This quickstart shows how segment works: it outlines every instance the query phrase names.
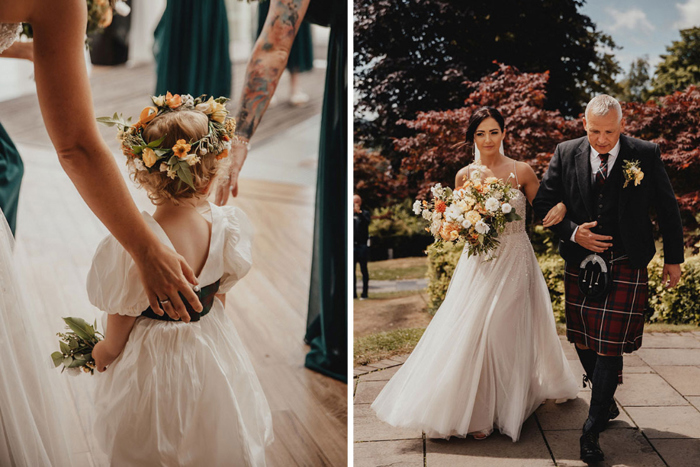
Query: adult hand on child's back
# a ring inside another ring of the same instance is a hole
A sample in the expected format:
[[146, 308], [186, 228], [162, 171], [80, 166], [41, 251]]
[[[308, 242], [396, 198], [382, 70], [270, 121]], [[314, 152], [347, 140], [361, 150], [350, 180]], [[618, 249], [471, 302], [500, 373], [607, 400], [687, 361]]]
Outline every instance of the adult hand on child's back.
[[163, 244], [155, 245], [156, 251], [147, 251], [139, 259], [135, 258], [143, 285], [148, 297], [150, 306], [156, 314], [161, 315], [165, 312], [173, 319], [180, 319], [185, 322], [190, 322], [190, 317], [182, 300], [179, 295], [180, 292], [196, 312], [201, 312], [203, 308], [191, 285], [197, 285], [197, 280], [194, 273], [183, 257]]

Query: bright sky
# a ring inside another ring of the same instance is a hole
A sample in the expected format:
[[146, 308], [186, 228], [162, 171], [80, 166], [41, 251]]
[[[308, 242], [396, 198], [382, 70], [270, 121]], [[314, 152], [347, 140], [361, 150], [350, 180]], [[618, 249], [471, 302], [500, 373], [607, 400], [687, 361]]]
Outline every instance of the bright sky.
[[679, 29], [700, 26], [700, 0], [587, 0], [581, 11], [590, 17], [600, 30], [611, 36], [617, 45], [623, 48], [614, 52], [625, 73], [629, 70], [630, 65], [636, 58], [647, 55], [651, 64], [651, 73], [653, 73], [655, 66], [660, 60], [659, 55], [664, 54], [673, 41], [680, 39]]

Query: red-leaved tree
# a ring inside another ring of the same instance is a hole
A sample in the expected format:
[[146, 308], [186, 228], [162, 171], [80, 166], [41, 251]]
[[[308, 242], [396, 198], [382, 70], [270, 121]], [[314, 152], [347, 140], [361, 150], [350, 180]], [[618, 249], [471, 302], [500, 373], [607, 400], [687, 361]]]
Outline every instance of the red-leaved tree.
[[696, 231], [699, 227], [696, 216], [700, 207], [700, 89], [691, 85], [683, 92], [679, 92], [644, 103], [632, 103], [622, 104], [626, 123], [624, 132], [632, 136], [659, 144], [665, 165], [681, 208], [688, 246], [693, 246], [700, 238]]
[[498, 71], [483, 78], [477, 82], [464, 82], [471, 91], [464, 107], [454, 110], [419, 113], [415, 120], [402, 122], [417, 133], [413, 136], [395, 140], [396, 149], [406, 154], [400, 168], [407, 193], [422, 197], [428, 193], [431, 186], [438, 182], [452, 186], [456, 172], [473, 160], [473, 143], [465, 144], [465, 133], [471, 114], [480, 107], [487, 106], [495, 107], [503, 114], [506, 124], [505, 150], [507, 155], [517, 160], [528, 161], [540, 176], [544, 173], [557, 143], [583, 135], [581, 122], [564, 118], [559, 111], [544, 110], [548, 73], [522, 73], [512, 66], [500, 65]]

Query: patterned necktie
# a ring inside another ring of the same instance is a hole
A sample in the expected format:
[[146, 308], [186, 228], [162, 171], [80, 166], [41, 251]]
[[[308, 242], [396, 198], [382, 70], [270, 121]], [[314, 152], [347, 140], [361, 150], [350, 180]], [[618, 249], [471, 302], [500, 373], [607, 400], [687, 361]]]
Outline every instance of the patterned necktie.
[[595, 176], [596, 183], [599, 187], [604, 185], [605, 181], [607, 177], [608, 161], [609, 154], [599, 154], [600, 166]]

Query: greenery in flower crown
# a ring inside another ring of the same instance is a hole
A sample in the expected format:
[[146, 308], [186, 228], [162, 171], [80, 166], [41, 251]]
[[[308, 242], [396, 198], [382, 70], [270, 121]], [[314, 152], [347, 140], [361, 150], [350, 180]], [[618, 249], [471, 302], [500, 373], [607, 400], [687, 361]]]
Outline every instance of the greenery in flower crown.
[[[204, 95], [194, 98], [190, 95], [173, 95], [169, 92], [164, 96], [154, 96], [152, 99], [154, 106], [145, 107], [140, 114], [139, 121], [132, 125], [131, 118], [125, 120], [122, 115], [116, 113], [111, 117], [101, 117], [96, 120], [110, 127], [116, 125], [119, 129], [117, 138], [121, 143], [122, 151], [136, 170], [162, 173], [173, 179], [178, 179], [194, 189], [191, 167], [200, 162], [203, 155], [214, 154], [219, 160], [227, 157], [232, 141], [238, 140], [235, 135], [236, 121], [232, 118], [227, 118], [228, 112], [224, 105], [229, 99], [225, 97], [215, 98]], [[160, 147], [165, 137], [148, 143], [143, 138], [143, 130], [154, 118], [167, 112], [179, 111], [182, 110], [197, 110], [203, 112], [209, 118], [209, 133], [197, 141], [187, 141], [180, 139], [173, 147], [167, 148]]]
[[66, 370], [71, 374], [77, 374], [81, 371], [87, 373], [94, 374], [95, 364], [94, 360], [92, 356], [92, 351], [97, 343], [105, 337], [100, 332], [96, 331], [96, 324], [91, 325], [81, 318], [69, 317], [63, 319], [70, 331], [63, 333], [56, 333], [59, 337], [60, 351], [53, 352], [51, 356], [56, 368], [63, 365], [62, 372]]
[[[86, 0], [87, 14], [88, 12], [86, 34], [89, 35], [96, 33], [101, 32], [112, 23], [114, 13], [123, 16], [127, 16], [130, 12], [130, 7], [122, 0]], [[33, 31], [32, 26], [28, 23], [22, 23], [22, 30], [21, 34], [29, 39], [33, 38]]]

